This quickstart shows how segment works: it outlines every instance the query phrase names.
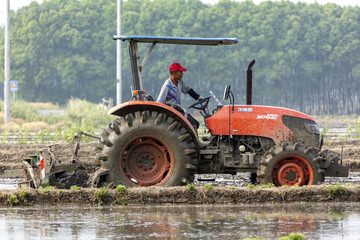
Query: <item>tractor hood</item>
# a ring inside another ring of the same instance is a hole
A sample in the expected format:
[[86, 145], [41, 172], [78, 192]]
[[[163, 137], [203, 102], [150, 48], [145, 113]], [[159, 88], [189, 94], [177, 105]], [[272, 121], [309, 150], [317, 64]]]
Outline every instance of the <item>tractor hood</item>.
[[313, 118], [303, 113], [293, 110], [285, 108], [268, 106], [244, 105], [235, 105], [232, 112], [232, 106], [225, 106], [222, 108], [212, 116], [206, 119], [209, 130], [215, 135], [236, 135], [259, 136], [265, 137], [273, 139], [275, 143], [288, 142], [308, 142], [311, 146], [318, 145], [318, 141], [320, 133]]

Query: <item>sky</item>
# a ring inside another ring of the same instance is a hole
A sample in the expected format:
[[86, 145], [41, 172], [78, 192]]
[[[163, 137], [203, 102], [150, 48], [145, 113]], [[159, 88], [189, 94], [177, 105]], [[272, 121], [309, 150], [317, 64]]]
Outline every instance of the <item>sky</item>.
[[[312, 3], [316, 2], [320, 4], [333, 3], [335, 3], [341, 6], [360, 6], [359, 0], [300, 0], [300, 2]], [[32, 1], [36, 1], [34, 0], [10, 0], [10, 8], [15, 11], [20, 8], [24, 6], [29, 5]], [[0, 25], [4, 24], [5, 22], [5, 9], [6, 1], [8, 0], [0, 0]], [[209, 4], [215, 4], [220, 0], [200, 0], [203, 2]], [[256, 5], [264, 0], [253, 0], [253, 1]], [[37, 2], [41, 3], [44, 1], [42, 0], [36, 0]], [[299, 2], [299, 0], [290, 0], [294, 2]], [[234, 0], [240, 2], [243, 0]]]

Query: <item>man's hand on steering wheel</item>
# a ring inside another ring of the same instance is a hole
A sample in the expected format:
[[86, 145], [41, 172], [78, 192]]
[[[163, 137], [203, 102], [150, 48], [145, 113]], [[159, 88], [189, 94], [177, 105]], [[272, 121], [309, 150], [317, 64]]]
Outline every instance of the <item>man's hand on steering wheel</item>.
[[209, 96], [204, 98], [200, 97], [199, 97], [198, 101], [193, 104], [190, 106], [189, 107], [189, 108], [193, 108], [199, 110], [204, 110], [207, 106], [211, 97], [212, 96]]

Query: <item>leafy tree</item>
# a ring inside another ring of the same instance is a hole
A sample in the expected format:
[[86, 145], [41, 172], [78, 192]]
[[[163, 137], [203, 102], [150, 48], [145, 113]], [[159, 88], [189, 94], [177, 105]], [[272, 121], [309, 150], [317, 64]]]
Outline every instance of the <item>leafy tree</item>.
[[[207, 5], [198, 0], [128, 0], [122, 2], [122, 35], [178, 36], [183, 37], [237, 37], [240, 43], [232, 46], [217, 47], [166, 45], [158, 44], [143, 69], [143, 86], [155, 99], [165, 79], [169, 77], [168, 66], [173, 62], [180, 62], [190, 70], [183, 76], [189, 85], [203, 95], [207, 95], [211, 89], [217, 96], [221, 96], [225, 84], [232, 84], [237, 103], [245, 103], [246, 74], [247, 64], [254, 58], [257, 62], [254, 68], [253, 99], [254, 104], [274, 105], [292, 108], [311, 114], [360, 114], [359, 92], [360, 88], [360, 7], [341, 7], [335, 4], [322, 5], [318, 4], [294, 3], [288, 1], [264, 2], [257, 5], [251, 1], [237, 2], [230, 0], [221, 0], [215, 5]], [[11, 13], [11, 78], [19, 81], [18, 97], [30, 101], [46, 101], [64, 103], [71, 97], [86, 99], [97, 103], [103, 97], [115, 98], [116, 70], [116, 45], [111, 36], [116, 34], [116, 1], [106, 0], [50, 0], [40, 4], [33, 2], [29, 5]], [[132, 82], [127, 45], [125, 42], [122, 46], [123, 70], [123, 99], [131, 99], [130, 88]], [[0, 62], [4, 62], [4, 28], [0, 26]], [[150, 45], [139, 44], [140, 57], [144, 57]], [[191, 98], [183, 98], [184, 104], [191, 104]], [[4, 70], [0, 68], [0, 78], [3, 82]]]

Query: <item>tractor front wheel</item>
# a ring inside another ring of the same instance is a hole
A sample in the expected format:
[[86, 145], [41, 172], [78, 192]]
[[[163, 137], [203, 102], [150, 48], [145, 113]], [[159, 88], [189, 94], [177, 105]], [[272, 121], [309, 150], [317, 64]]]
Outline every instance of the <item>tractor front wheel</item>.
[[282, 145], [271, 149], [267, 154], [265, 154], [260, 164], [257, 174], [258, 182], [261, 184], [265, 184], [272, 183], [277, 186], [284, 186], [282, 185], [293, 186], [298, 185], [298, 186], [319, 184], [322, 171], [318, 169], [318, 165], [313, 161], [317, 154], [309, 148], [306, 149], [303, 145], [297, 143], [293, 144], [289, 144], [283, 143]]

